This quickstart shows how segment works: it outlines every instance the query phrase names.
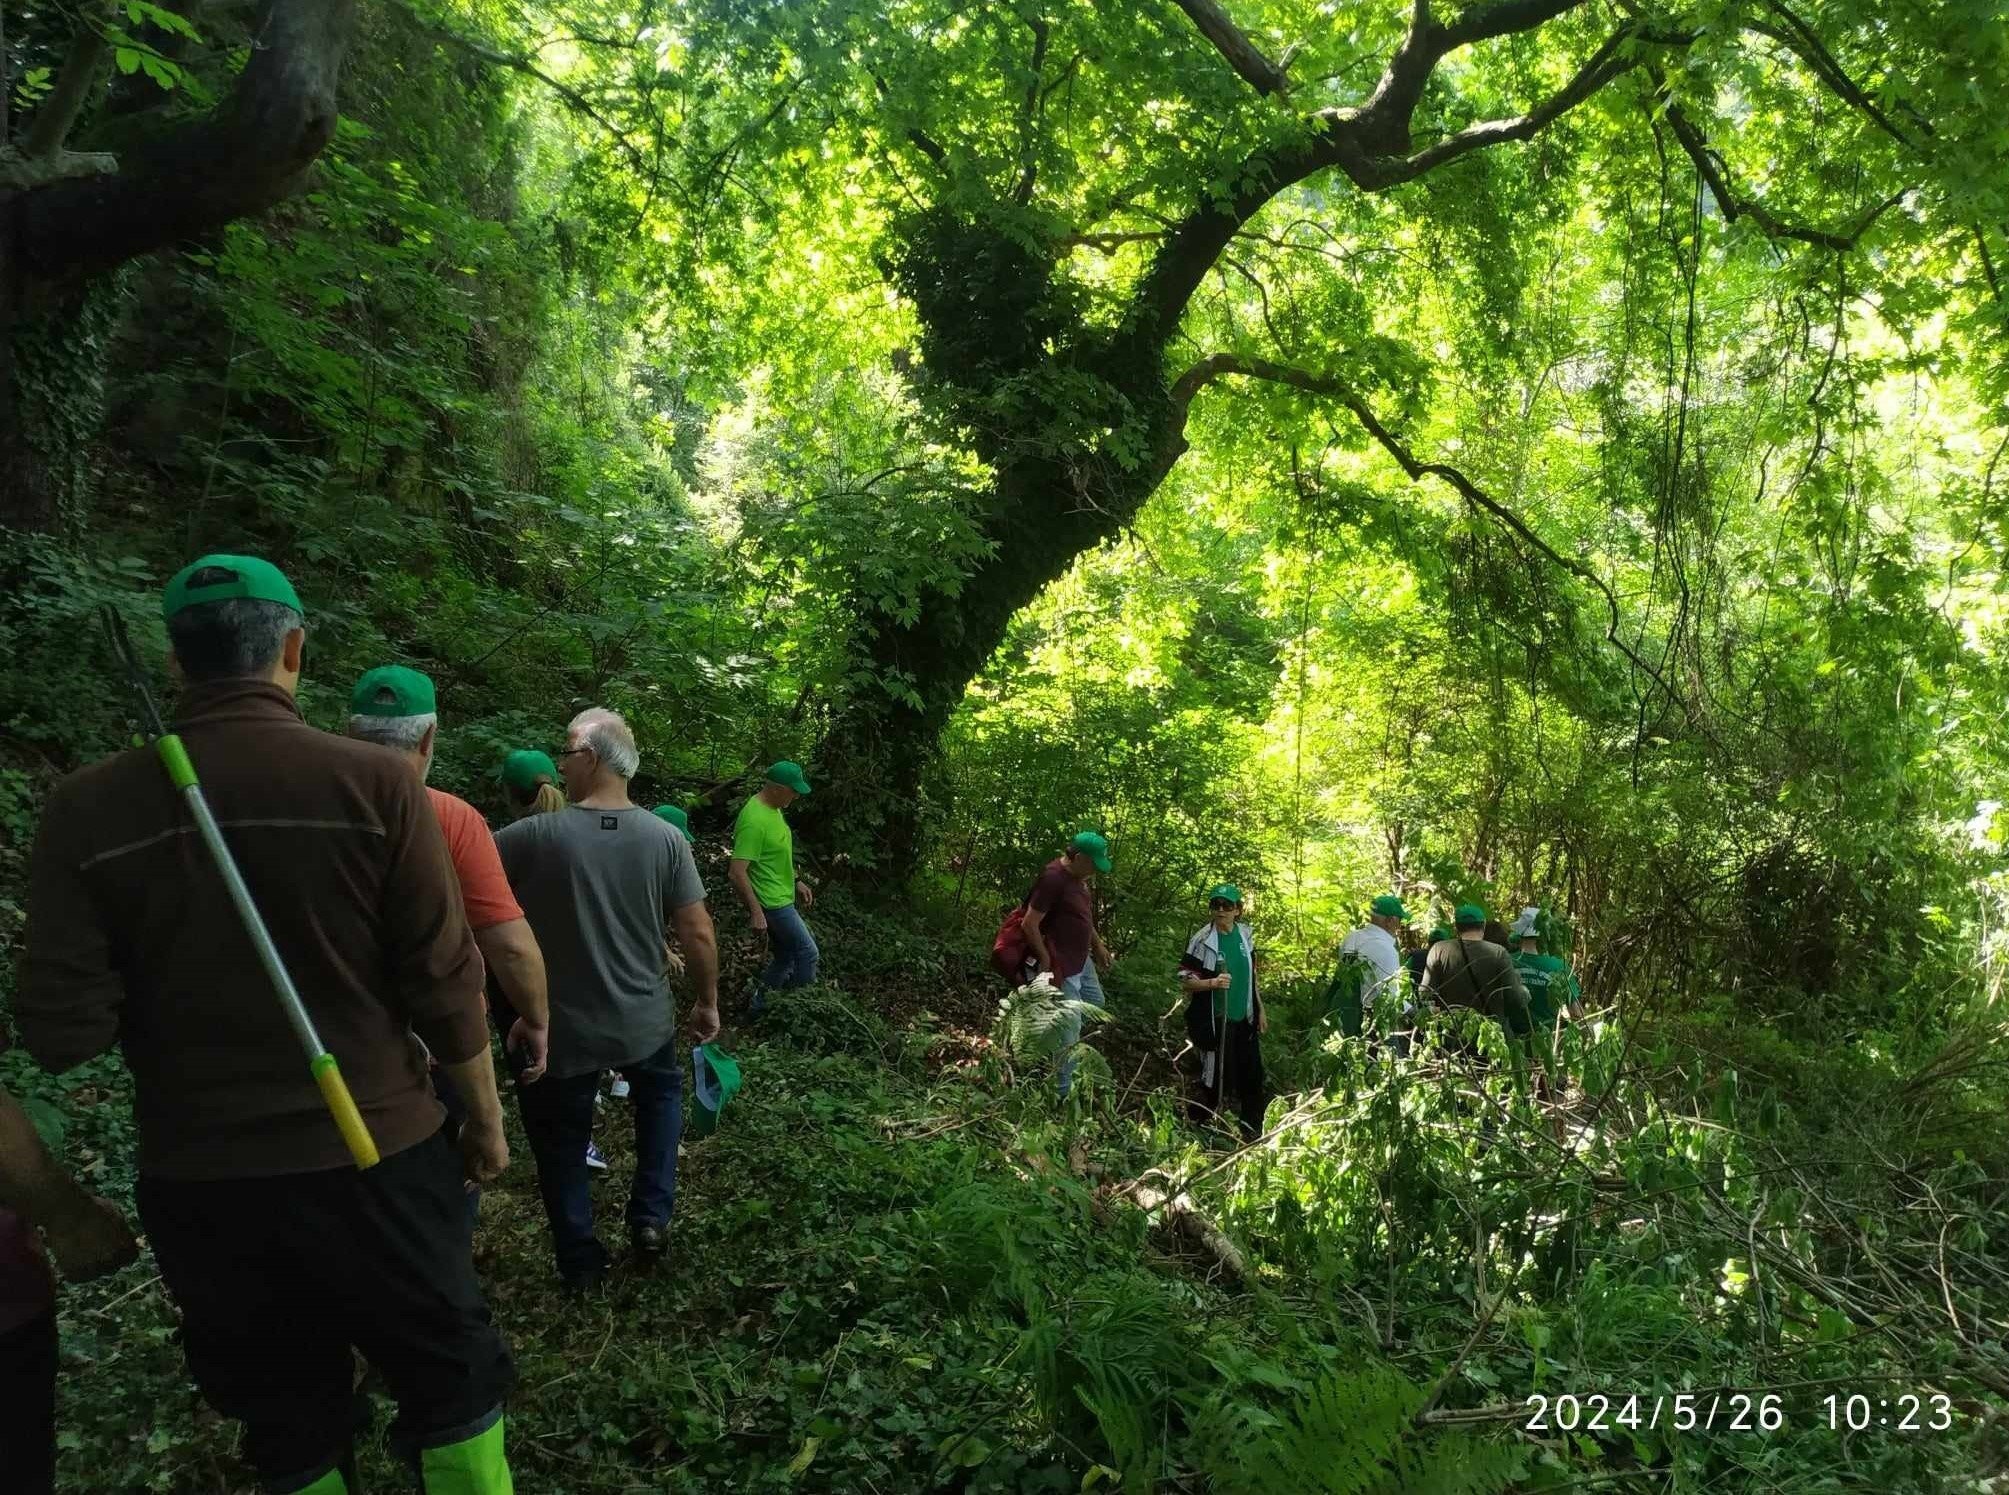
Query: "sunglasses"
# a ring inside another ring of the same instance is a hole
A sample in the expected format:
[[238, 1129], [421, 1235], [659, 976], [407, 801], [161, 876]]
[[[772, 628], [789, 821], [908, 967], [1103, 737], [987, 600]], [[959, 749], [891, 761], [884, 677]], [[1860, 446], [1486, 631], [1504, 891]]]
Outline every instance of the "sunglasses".
[[1211, 901], [1209, 905], [1211, 911], [1221, 911], [1233, 909], [1236, 905], [1226, 900], [1217, 899]]

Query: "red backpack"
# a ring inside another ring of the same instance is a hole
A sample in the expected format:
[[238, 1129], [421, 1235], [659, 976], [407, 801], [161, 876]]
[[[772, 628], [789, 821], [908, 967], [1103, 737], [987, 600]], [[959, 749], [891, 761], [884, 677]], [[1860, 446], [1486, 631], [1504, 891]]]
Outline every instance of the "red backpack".
[[1004, 919], [995, 937], [990, 958], [991, 966], [1002, 978], [1015, 987], [1026, 984], [1034, 973], [1036, 962], [1023, 933], [1023, 925], [1028, 903], [1022, 900]]

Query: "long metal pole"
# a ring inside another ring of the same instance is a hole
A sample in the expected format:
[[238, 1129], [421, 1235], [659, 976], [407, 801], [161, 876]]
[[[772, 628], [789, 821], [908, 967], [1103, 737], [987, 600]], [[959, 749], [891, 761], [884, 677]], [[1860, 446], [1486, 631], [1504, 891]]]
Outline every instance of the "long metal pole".
[[132, 654], [122, 621], [108, 606], [105, 624], [155, 735], [154, 748], [171, 782], [180, 794], [214, 862], [308, 1061], [311, 1074], [357, 1168], [366, 1169], [380, 1162], [378, 1150], [331, 1053], [326, 1050], [204, 796], [187, 748], [176, 734], [166, 732]]

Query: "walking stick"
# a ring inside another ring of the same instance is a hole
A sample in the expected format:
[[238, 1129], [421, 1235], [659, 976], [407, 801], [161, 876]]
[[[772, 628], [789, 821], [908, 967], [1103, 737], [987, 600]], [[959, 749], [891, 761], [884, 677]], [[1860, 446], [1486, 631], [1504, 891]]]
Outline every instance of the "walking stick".
[[101, 609], [103, 624], [114, 653], [125, 670], [159, 759], [172, 785], [180, 794], [214, 862], [309, 1063], [309, 1069], [336, 1126], [358, 1169], [368, 1169], [380, 1161], [378, 1150], [330, 1052], [323, 1045], [207, 803], [188, 752], [178, 736], [166, 730], [132, 648], [122, 617], [110, 604]]

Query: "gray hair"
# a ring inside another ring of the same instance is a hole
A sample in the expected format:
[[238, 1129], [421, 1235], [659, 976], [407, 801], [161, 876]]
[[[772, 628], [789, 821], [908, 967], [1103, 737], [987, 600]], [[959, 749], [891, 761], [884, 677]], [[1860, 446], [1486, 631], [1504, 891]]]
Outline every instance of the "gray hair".
[[416, 715], [392, 717], [352, 715], [349, 720], [348, 735], [353, 738], [406, 752], [418, 752], [427, 732], [437, 725], [437, 712]]
[[585, 745], [592, 749], [603, 766], [622, 780], [631, 780], [639, 766], [640, 758], [632, 731], [622, 716], [608, 709], [596, 707], [582, 712], [571, 722], [569, 730], [583, 733]]
[[283, 603], [237, 598], [190, 605], [167, 621], [169, 640], [184, 677], [193, 682], [259, 677], [267, 674], [281, 655], [285, 639], [292, 630], [305, 627], [302, 613]]

